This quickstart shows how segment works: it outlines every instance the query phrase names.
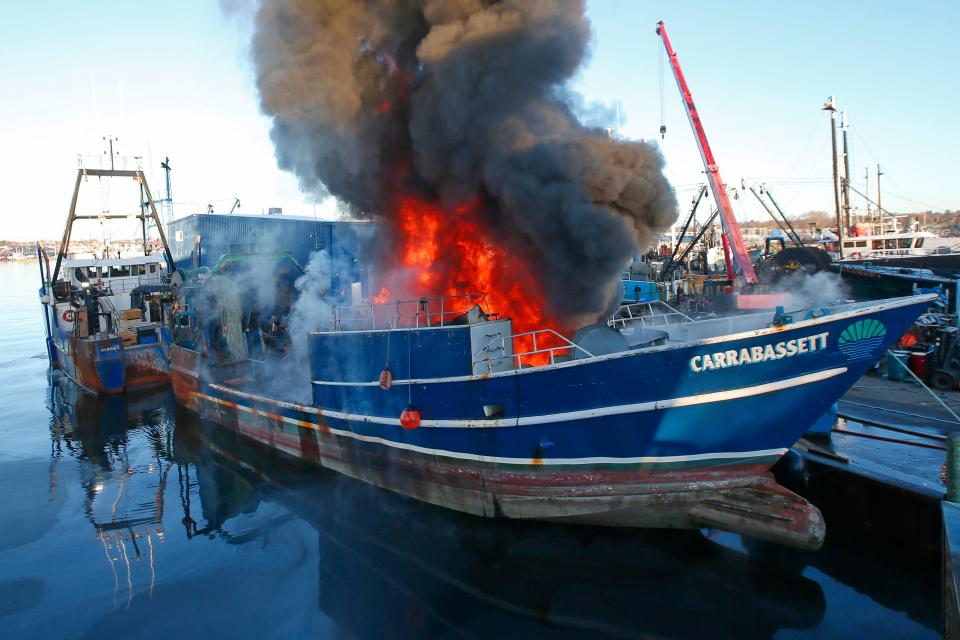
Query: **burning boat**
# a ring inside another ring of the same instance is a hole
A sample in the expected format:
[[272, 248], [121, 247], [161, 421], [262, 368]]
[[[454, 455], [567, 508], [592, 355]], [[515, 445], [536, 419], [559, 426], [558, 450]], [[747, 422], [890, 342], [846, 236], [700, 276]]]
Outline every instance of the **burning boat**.
[[[184, 283], [171, 354], [171, 380], [178, 403], [223, 426], [290, 455], [419, 500], [479, 516], [629, 527], [717, 527], [804, 548], [818, 548], [825, 529], [818, 509], [775, 483], [769, 469], [929, 305], [931, 295], [694, 321], [675, 312], [646, 313], [641, 307], [616, 308], [627, 292], [617, 280], [640, 246], [676, 219], [677, 203], [655, 144], [621, 139], [583, 122], [566, 89], [588, 52], [591, 33], [583, 2], [300, 3], [276, 0], [257, 12], [252, 48], [262, 108], [273, 120], [271, 135], [279, 165], [297, 175], [302, 190], [335, 196], [350, 212], [362, 212], [378, 222], [368, 291], [351, 285], [351, 299], [370, 301], [343, 307], [346, 288], [331, 286], [351, 265], [311, 261], [296, 286], [298, 297], [279, 295], [290, 278], [270, 279], [277, 265], [198, 277]], [[720, 210], [729, 280], [738, 266], [747, 285], [757, 282], [724, 186], [662, 23], [657, 28], [668, 50]], [[635, 289], [632, 299], [641, 306], [656, 302]]]
[[[694, 321], [677, 314], [648, 315], [623, 309], [607, 322], [585, 327], [568, 339], [549, 328], [515, 333], [510, 317], [492, 313], [481, 295], [427, 297], [414, 300], [335, 307], [327, 328], [309, 333], [309, 371], [293, 369], [300, 380], [277, 382], [276, 356], [270, 348], [251, 358], [246, 339], [249, 311], [239, 287], [224, 276], [188, 283], [171, 356], [171, 377], [177, 401], [205, 418], [285, 453], [416, 499], [479, 516], [629, 527], [716, 527], [803, 548], [819, 548], [826, 530], [817, 508], [777, 484], [768, 470], [924, 311], [934, 296], [922, 296]], [[310, 400], [297, 399], [296, 385], [310, 389]]]
[[[38, 244], [37, 251], [41, 280], [40, 299], [43, 310], [48, 358], [52, 368], [60, 370], [89, 392], [100, 394], [115, 394], [169, 383], [168, 356], [171, 334], [166, 324], [174, 298], [168, 271], [174, 264], [142, 169], [117, 169], [112, 166], [108, 169], [82, 168], [78, 170], [70, 211], [53, 269], [44, 248]], [[100, 257], [68, 257], [74, 223], [78, 220], [91, 219], [100, 220], [138, 218], [142, 226], [144, 255], [124, 257], [105, 254]], [[138, 214], [111, 214], [108, 210], [96, 215], [78, 215], [77, 205], [81, 184], [90, 177], [103, 179], [129, 178], [139, 185], [141, 196]], [[157, 227], [165, 255], [150, 254], [147, 239], [148, 218]]]

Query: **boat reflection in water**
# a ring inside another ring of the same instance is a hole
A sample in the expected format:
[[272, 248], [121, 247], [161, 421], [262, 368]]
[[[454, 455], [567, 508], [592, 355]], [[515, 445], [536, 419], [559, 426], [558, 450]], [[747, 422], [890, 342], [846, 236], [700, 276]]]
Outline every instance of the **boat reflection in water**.
[[[164, 509], [166, 489], [174, 464], [171, 458], [173, 423], [168, 417], [174, 414], [175, 404], [170, 393], [135, 394], [98, 397], [89, 394], [65, 377], [53, 374], [49, 391], [51, 446], [51, 494], [59, 489], [58, 462], [68, 455], [82, 461], [79, 477], [82, 491], [84, 516], [93, 526], [114, 579], [114, 600], [119, 594], [124, 583], [128, 605], [134, 594], [135, 574], [146, 560], [151, 595], [155, 586], [154, 545], [164, 540]], [[147, 445], [131, 444], [128, 431], [136, 429]]]
[[[113, 586], [113, 602], [100, 603], [87, 634], [160, 637], [173, 633], [284, 637], [297, 636], [381, 638], [430, 637], [488, 637], [495, 634], [572, 637], [772, 637], [781, 629], [809, 630], [813, 635], [850, 632], [871, 620], [881, 621], [878, 633], [935, 632], [937, 608], [929, 596], [925, 605], [887, 608], [845, 586], [843, 578], [829, 574], [831, 552], [848, 558], [860, 554], [859, 570], [875, 577], [858, 583], [857, 590], [907, 580], [902, 574], [886, 575], [883, 563], [862, 546], [814, 552], [744, 545], [738, 535], [718, 532], [667, 532], [489, 520], [434, 507], [277, 454], [175, 407], [170, 392], [100, 399], [76, 393], [73, 383], [56, 381], [51, 388], [52, 486], [56, 486], [59, 466], [77, 458], [84, 513], [102, 550], [99, 564], [88, 569], [90, 591]], [[827, 603], [840, 602], [831, 616]]]

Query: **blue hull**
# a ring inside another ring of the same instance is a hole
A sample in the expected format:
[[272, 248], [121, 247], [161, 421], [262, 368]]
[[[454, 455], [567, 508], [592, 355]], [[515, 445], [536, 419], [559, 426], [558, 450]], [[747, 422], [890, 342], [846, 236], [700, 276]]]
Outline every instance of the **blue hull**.
[[51, 334], [47, 339], [47, 346], [51, 367], [60, 370], [87, 391], [101, 396], [139, 390], [169, 384], [169, 349], [172, 341], [170, 332], [165, 326], [159, 329], [156, 342], [131, 345], [124, 345], [119, 337], [82, 338], [60, 328], [49, 305], [42, 305], [51, 327]]
[[[377, 386], [375, 374], [362, 381], [318, 379], [330, 369], [321, 333], [313, 335], [313, 400], [330, 426], [443, 455], [470, 455], [504, 464], [591, 465], [688, 462], [700, 458], [714, 464], [787, 449], [902, 335], [930, 303], [927, 297], [912, 297], [772, 328], [677, 345], [669, 345], [534, 368], [499, 373], [423, 378], [417, 376], [417, 358], [437, 361], [438, 346], [425, 333], [393, 331], [397, 360], [409, 359], [413, 377], [397, 380], [387, 392]], [[399, 416], [408, 403], [416, 406], [422, 417], [421, 427], [410, 432], [399, 425]], [[378, 369], [386, 351], [374, 339], [365, 357]], [[866, 320], [883, 334], [866, 337], [850, 335]], [[485, 419], [484, 406], [501, 408], [499, 418]], [[407, 363], [398, 363], [392, 370], [405, 371]]]
[[[785, 325], [536, 367], [475, 375], [463, 366], [467, 327], [312, 334], [311, 339], [313, 406], [264, 395], [255, 374], [242, 363], [216, 374], [197, 351], [173, 346], [171, 372], [177, 401], [222, 425], [286, 453], [421, 500], [480, 515], [555, 520], [619, 526], [720, 527], [805, 548], [818, 548], [825, 532], [818, 510], [773, 482], [768, 468], [866, 371], [930, 303], [930, 297], [912, 297], [846, 308], [825, 316]], [[399, 415], [409, 403], [419, 410], [422, 420], [416, 429], [403, 428]], [[377, 377], [384, 360], [399, 377], [387, 391], [379, 388]]]

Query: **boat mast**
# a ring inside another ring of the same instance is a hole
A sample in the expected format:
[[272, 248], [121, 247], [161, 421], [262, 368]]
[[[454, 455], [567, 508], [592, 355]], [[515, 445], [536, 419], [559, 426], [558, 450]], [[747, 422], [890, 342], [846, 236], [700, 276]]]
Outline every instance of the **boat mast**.
[[165, 177], [166, 197], [158, 202], [162, 203], [166, 210], [166, 221], [168, 225], [173, 221], [171, 186], [170, 174], [171, 170], [169, 158], [168, 156], [159, 164], [165, 173]]
[[[140, 216], [142, 232], [142, 249], [145, 256], [150, 254], [148, 247], [146, 216], [146, 204], [144, 200], [144, 193], [143, 184], [140, 182]], [[138, 170], [140, 170], [142, 158], [141, 156], [135, 156]]]
[[878, 218], [882, 225], [883, 217], [883, 212], [881, 204], [881, 197], [880, 178], [883, 174], [880, 166], [878, 162], [877, 167], [877, 214]]
[[830, 113], [830, 123], [832, 147], [832, 170], [836, 220], [838, 229], [838, 258], [843, 259], [843, 226], [841, 217], [838, 182], [839, 182], [837, 157], [836, 120], [835, 96], [831, 96], [821, 109]]
[[[872, 221], [872, 215], [871, 204], [869, 200], [868, 196], [865, 195], [864, 199], [866, 203], [866, 216], [868, 221]], [[864, 194], [868, 194], [869, 192], [869, 165], [865, 169], [865, 185]]]
[[[682, 72], [676, 53], [673, 49], [665, 28], [664, 21], [659, 21], [656, 31], [661, 38], [677, 83], [690, 123], [695, 135], [710, 187], [715, 199], [720, 214], [723, 244], [727, 274], [732, 283], [734, 279], [733, 258], [740, 269], [747, 284], [757, 284], [757, 277], [735, 218], [730, 200], [719, 173], [719, 169], [709, 145], [697, 110]], [[733, 253], [731, 257], [731, 244]]]

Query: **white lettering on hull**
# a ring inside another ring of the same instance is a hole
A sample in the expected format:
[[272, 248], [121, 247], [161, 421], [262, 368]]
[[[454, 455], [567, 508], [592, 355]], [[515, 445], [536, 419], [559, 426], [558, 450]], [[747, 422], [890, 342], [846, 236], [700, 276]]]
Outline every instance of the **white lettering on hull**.
[[827, 346], [828, 331], [819, 334], [763, 345], [758, 345], [737, 350], [729, 350], [694, 356], [690, 359], [689, 364], [691, 370], [698, 373], [704, 371], [760, 363], [824, 350]]

